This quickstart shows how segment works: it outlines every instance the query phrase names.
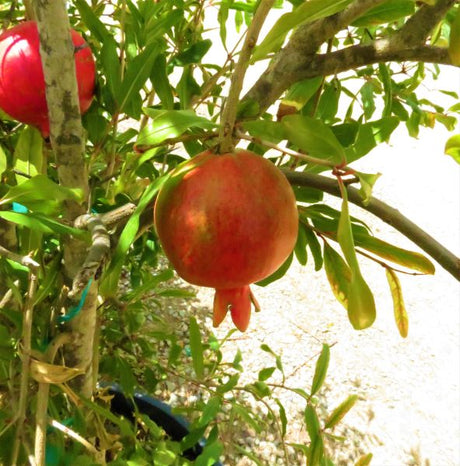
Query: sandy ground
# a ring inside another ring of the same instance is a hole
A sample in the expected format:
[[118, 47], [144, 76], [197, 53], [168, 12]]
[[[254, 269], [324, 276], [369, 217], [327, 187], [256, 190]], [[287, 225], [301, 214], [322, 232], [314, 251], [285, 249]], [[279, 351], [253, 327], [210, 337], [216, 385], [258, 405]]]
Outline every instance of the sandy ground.
[[[365, 435], [355, 437], [355, 449], [374, 453], [373, 466], [419, 465], [460, 466], [460, 405], [459, 384], [460, 290], [459, 283], [436, 263], [436, 276], [415, 276], [399, 275], [409, 316], [409, 334], [406, 340], [400, 337], [394, 324], [392, 303], [384, 271], [380, 266], [361, 260], [364, 275], [375, 294], [378, 313], [376, 322], [372, 328], [357, 333], [349, 324], [344, 310], [332, 295], [324, 271], [314, 272], [311, 259], [305, 268], [295, 263], [284, 278], [266, 288], [254, 288], [263, 311], [252, 318], [250, 329], [235, 342], [244, 350], [245, 369], [257, 371], [266, 355], [257, 349], [263, 341], [281, 354], [288, 374], [292, 373], [287, 382], [291, 386], [309, 388], [313, 371], [313, 364], [322, 342], [333, 344], [325, 396], [330, 411], [350, 393], [358, 393], [361, 399], [346, 419], [347, 426]], [[395, 207], [455, 253], [460, 256], [460, 172], [459, 165], [442, 153], [449, 133], [438, 124], [434, 130], [422, 130], [418, 139], [409, 138], [405, 128], [399, 128], [389, 144], [375, 149], [369, 157], [353, 166], [363, 171], [383, 173], [374, 190], [374, 195]], [[376, 235], [401, 246], [417, 250], [408, 240], [370, 214], [355, 208], [354, 212], [369, 224]], [[441, 81], [458, 92], [460, 88], [460, 74], [458, 70], [445, 70]], [[289, 395], [284, 400], [293, 414], [303, 408], [298, 400]], [[202, 289], [198, 295], [204, 306], [211, 306], [211, 293]], [[289, 433], [292, 440], [305, 441], [305, 432], [294, 429]], [[226, 322], [218, 332], [223, 335], [231, 326]], [[349, 462], [338, 453], [344, 464], [352, 464], [351, 457]]]

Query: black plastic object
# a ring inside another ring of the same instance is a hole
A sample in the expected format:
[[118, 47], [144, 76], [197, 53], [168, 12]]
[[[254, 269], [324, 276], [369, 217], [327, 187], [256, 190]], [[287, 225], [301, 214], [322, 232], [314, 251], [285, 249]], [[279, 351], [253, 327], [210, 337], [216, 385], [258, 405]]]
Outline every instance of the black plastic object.
[[[110, 385], [101, 385], [101, 388], [105, 388], [112, 397], [110, 410], [115, 414], [121, 415], [133, 422], [134, 420], [134, 403], [140, 413], [146, 415], [165, 431], [170, 438], [175, 441], [181, 441], [189, 432], [189, 422], [182, 417], [172, 413], [170, 406], [163, 402], [148, 395], [139, 392], [135, 392], [132, 400], [126, 397], [120, 387], [116, 384]], [[202, 453], [205, 442], [205, 438], [196, 444], [191, 448], [185, 451], [182, 456], [190, 460], [194, 460]], [[220, 461], [213, 466], [222, 466]]]

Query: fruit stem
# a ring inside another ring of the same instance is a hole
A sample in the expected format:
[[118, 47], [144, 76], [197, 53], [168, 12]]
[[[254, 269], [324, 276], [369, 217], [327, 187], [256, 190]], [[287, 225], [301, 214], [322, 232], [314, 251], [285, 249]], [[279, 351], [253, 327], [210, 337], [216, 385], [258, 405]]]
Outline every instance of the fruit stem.
[[257, 42], [258, 37], [266, 17], [274, 3], [274, 0], [261, 0], [257, 9], [254, 14], [253, 19], [246, 33], [246, 35], [231, 81], [229, 93], [223, 109], [219, 137], [221, 141], [217, 153], [225, 153], [232, 152], [234, 148], [233, 136], [233, 132], [236, 120], [238, 103], [243, 83], [244, 78], [252, 52]]

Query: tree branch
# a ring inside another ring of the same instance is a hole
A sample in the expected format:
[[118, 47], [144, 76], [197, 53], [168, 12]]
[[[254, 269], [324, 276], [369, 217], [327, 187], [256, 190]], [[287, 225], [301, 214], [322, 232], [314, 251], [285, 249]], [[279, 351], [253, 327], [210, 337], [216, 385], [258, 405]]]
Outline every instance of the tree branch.
[[360, 16], [370, 9], [382, 3], [387, 0], [356, 0], [340, 13], [300, 26], [292, 36], [288, 43], [276, 56], [273, 61], [242, 100], [255, 100], [259, 105], [261, 114], [295, 81], [298, 67], [306, 68], [321, 45]]
[[[348, 198], [351, 202], [372, 213], [386, 223], [390, 225], [417, 245], [436, 261], [455, 278], [460, 281], [460, 259], [427, 233], [403, 215], [396, 209], [371, 196], [370, 202], [365, 205], [358, 189], [347, 185]], [[334, 196], [340, 197], [340, 190], [335, 179], [329, 178], [319, 175], [284, 170], [283, 171], [290, 183], [294, 185], [310, 187], [318, 189]]]
[[437, 47], [425, 45], [399, 49], [390, 46], [389, 42], [384, 40], [378, 40], [370, 44], [353, 46], [326, 54], [317, 54], [305, 67], [301, 67], [293, 77], [294, 82], [313, 77], [333, 75], [367, 65], [389, 61], [401, 62], [409, 61], [452, 65], [450, 57], [446, 48]]
[[385, 38], [378, 39], [370, 44], [348, 47], [329, 54], [316, 54], [320, 45], [353, 22], [357, 18], [383, 1], [356, 1], [340, 13], [299, 27], [288, 43], [277, 55], [271, 64], [242, 100], [253, 100], [258, 102], [261, 114], [274, 102], [295, 82], [307, 78], [332, 74], [352, 69], [369, 64], [390, 61], [419, 61], [443, 64], [452, 64], [446, 50], [436, 47], [425, 46], [425, 41], [430, 32], [455, 2], [455, 0], [439, 0], [434, 6], [422, 5], [406, 22], [399, 31]]

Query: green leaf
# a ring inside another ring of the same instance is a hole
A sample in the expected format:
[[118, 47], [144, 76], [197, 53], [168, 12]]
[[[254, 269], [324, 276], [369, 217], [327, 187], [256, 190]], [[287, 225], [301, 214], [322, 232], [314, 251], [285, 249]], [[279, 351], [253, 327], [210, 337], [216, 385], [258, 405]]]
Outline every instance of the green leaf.
[[84, 23], [100, 43], [104, 43], [111, 38], [111, 34], [107, 30], [104, 25], [93, 11], [89, 5], [85, 0], [75, 0], [75, 5], [79, 12]]
[[196, 320], [192, 315], [190, 318], [189, 325], [190, 347], [193, 365], [196, 376], [201, 380], [204, 376], [204, 363], [203, 348], [200, 329]]
[[218, 462], [220, 457], [224, 450], [224, 446], [219, 442], [217, 441], [212, 443], [207, 443], [203, 449], [202, 453], [198, 456], [194, 462], [195, 466], [213, 466]]
[[377, 180], [381, 175], [380, 173], [374, 174], [369, 174], [356, 171], [355, 170], [355, 174], [358, 178], [360, 182], [360, 188], [359, 192], [363, 199], [363, 204], [368, 205], [372, 195], [372, 190], [374, 185]]
[[373, 455], [372, 453], [368, 453], [368, 454], [361, 456], [357, 461], [354, 466], [369, 466], [373, 457]]
[[100, 60], [105, 77], [113, 99], [119, 94], [121, 83], [121, 74], [122, 74], [120, 62], [117, 49], [117, 43], [113, 37], [109, 36], [102, 44], [102, 47], [100, 56]]
[[48, 211], [47, 204], [51, 205], [55, 205], [66, 200], [73, 200], [79, 202], [82, 200], [82, 189], [72, 189], [58, 185], [46, 176], [39, 174], [25, 181], [19, 185], [11, 187], [0, 200], [0, 205], [8, 204], [13, 202], [17, 202], [33, 210]]
[[43, 174], [45, 169], [45, 163], [43, 155], [43, 139], [39, 131], [35, 127], [26, 126], [21, 132], [15, 147], [13, 161], [13, 166], [15, 170], [28, 176], [29, 177], [24, 177], [17, 173], [16, 178], [18, 183], [22, 183], [28, 179], [39, 174]]
[[383, 117], [387, 117], [391, 116], [392, 112], [393, 98], [392, 85], [391, 80], [390, 69], [388, 65], [384, 63], [379, 63], [378, 67], [379, 71], [380, 78], [383, 84], [385, 97], [384, 98], [384, 108], [382, 114]]
[[247, 407], [244, 407], [236, 403], [232, 403], [232, 409], [233, 413], [239, 417], [251, 427], [252, 427], [257, 434], [260, 434], [262, 430], [262, 424], [263, 426], [262, 420], [256, 417], [256, 420], [252, 417], [257, 415], [248, 410]]
[[324, 196], [324, 194], [321, 190], [307, 187], [303, 186], [292, 186], [296, 198], [298, 202], [310, 204], [312, 203], [316, 203], [322, 200]]
[[367, 284], [362, 276], [356, 254], [348, 207], [348, 198], [346, 188], [341, 184], [342, 202], [342, 208], [337, 231], [337, 238], [342, 251], [351, 271], [351, 277], [348, 289], [348, 304], [347, 309], [350, 322], [355, 329], [359, 330], [367, 328], [374, 322], [376, 315], [375, 303], [372, 293]]
[[252, 63], [262, 59], [266, 58], [268, 54], [278, 51], [282, 46], [287, 35], [290, 31], [301, 24], [311, 22], [324, 17], [330, 16], [344, 9], [352, 0], [310, 0], [305, 2], [291, 12], [283, 14], [278, 20], [260, 44], [255, 49], [251, 59]]
[[315, 271], [319, 271], [322, 267], [323, 263], [323, 259], [321, 251], [321, 246], [319, 242], [316, 234], [309, 228], [305, 228], [305, 232], [307, 241], [309, 248], [312, 253], [314, 261], [315, 267]]
[[348, 164], [362, 157], [368, 153], [379, 144], [383, 142], [387, 142], [391, 134], [399, 124], [400, 120], [396, 117], [387, 117], [360, 125], [354, 144], [346, 149], [346, 157]]
[[292, 262], [293, 258], [293, 253], [291, 253], [284, 263], [273, 273], [264, 279], [260, 280], [261, 281], [256, 282], [256, 285], [261, 286], [266, 286], [271, 283], [281, 278], [285, 275], [289, 268]]
[[121, 83], [119, 91], [117, 94], [116, 99], [119, 105], [119, 112], [130, 110], [131, 116], [136, 117], [138, 116], [136, 112], [129, 108], [128, 105], [132, 102], [134, 97], [138, 96], [139, 92], [149, 77], [154, 63], [161, 50], [161, 45], [157, 42], [153, 42], [148, 46], [128, 64], [123, 80]]
[[307, 250], [307, 239], [305, 229], [303, 223], [299, 222], [298, 234], [296, 244], [294, 250], [295, 255], [299, 263], [304, 266], [307, 264], [308, 257]]
[[197, 115], [191, 110], [162, 110], [147, 108], [143, 110], [153, 120], [140, 132], [135, 146], [152, 145], [159, 144], [167, 139], [176, 137], [181, 135], [191, 128], [212, 129], [217, 126], [207, 119]]
[[330, 357], [330, 350], [328, 344], [324, 344], [320, 355], [316, 363], [314, 375], [311, 388], [310, 395], [313, 396], [319, 391], [324, 382], [326, 375], [329, 363]]
[[364, 116], [366, 120], [369, 120], [376, 108], [375, 104], [374, 91], [374, 84], [370, 81], [366, 81], [360, 90], [361, 97], [364, 110]]
[[152, 82], [154, 88], [161, 101], [163, 108], [169, 110], [173, 109], [174, 103], [174, 98], [172, 90], [168, 79], [167, 70], [167, 66], [165, 54], [161, 54], [157, 56], [157, 57], [153, 66], [152, 71], [150, 78]]
[[265, 368], [259, 371], [258, 378], [259, 381], [263, 382], [269, 379], [273, 374], [276, 369], [276, 367], [267, 367], [269, 368]]
[[277, 122], [269, 120], [251, 120], [242, 122], [242, 125], [245, 130], [249, 132], [250, 135], [256, 138], [270, 142], [274, 143], [278, 143], [283, 140], [288, 138], [287, 137], [284, 127], [281, 122]]
[[364, 234], [360, 232], [355, 232], [354, 236], [357, 246], [361, 247], [383, 258], [408, 268], [427, 274], [434, 274], [435, 268], [432, 262], [426, 257], [420, 253], [400, 248], [377, 238], [368, 234]]
[[[460, 134], [452, 136], [447, 140], [447, 141], [445, 145], [445, 154], [450, 155], [456, 162], [460, 164]], [[459, 45], [459, 49], [460, 51], [460, 47]]]
[[118, 283], [122, 268], [125, 262], [127, 253], [136, 237], [139, 226], [140, 216], [147, 206], [152, 200], [157, 193], [167, 177], [160, 177], [155, 180], [144, 192], [138, 203], [138, 205], [126, 224], [123, 230], [109, 266], [103, 275], [100, 286], [100, 292], [107, 297], [116, 295]]
[[308, 452], [307, 461], [307, 466], [319, 466], [324, 454], [324, 444], [321, 432], [320, 424], [318, 418], [317, 414], [314, 407], [309, 403], [306, 408], [304, 415], [307, 429], [310, 439], [310, 444]]
[[348, 289], [351, 278], [351, 271], [350, 269], [344, 260], [326, 241], [324, 244], [324, 265], [327, 277], [333, 292], [337, 300], [347, 309], [348, 303]]
[[390, 288], [393, 302], [395, 322], [399, 332], [402, 338], [406, 338], [408, 334], [408, 315], [406, 310], [402, 293], [401, 285], [399, 279], [393, 269], [386, 268], [386, 275]]
[[330, 128], [321, 121], [310, 117], [296, 114], [297, 115], [289, 115], [283, 118], [282, 123], [284, 125], [289, 141], [311, 156], [325, 160], [338, 165], [345, 162], [345, 151], [335, 136]]
[[366, 27], [376, 26], [377, 25], [392, 22], [413, 14], [415, 10], [415, 4], [414, 0], [389, 0], [369, 10], [353, 22], [353, 26]]
[[192, 44], [189, 48], [178, 54], [173, 58], [174, 64], [178, 66], [184, 66], [189, 64], [198, 63], [202, 60], [203, 56], [207, 53], [211, 46], [213, 42], [209, 39], [205, 39]]
[[300, 81], [293, 84], [288, 91], [285, 97], [281, 100], [284, 105], [292, 106], [299, 110], [309, 101], [312, 96], [316, 94], [321, 85], [323, 81], [322, 75], [317, 77]]
[[336, 116], [338, 109], [340, 96], [341, 92], [341, 88], [340, 81], [334, 78], [330, 83], [326, 83], [320, 97], [317, 110], [315, 116], [317, 116], [319, 119], [328, 124], [333, 123], [336, 118]]
[[[220, 410], [221, 406], [221, 396], [214, 396], [209, 400], [203, 409], [202, 413], [198, 421], [198, 426], [202, 427], [207, 425], [216, 418], [217, 415]], [[192, 319], [195, 320], [192, 316]]]
[[0, 177], [6, 169], [7, 167], [7, 160], [6, 155], [1, 145], [0, 148]]
[[331, 429], [335, 427], [353, 407], [358, 400], [358, 395], [351, 395], [331, 412], [332, 413], [326, 418], [324, 429]]
[[275, 399], [276, 404], [277, 403], [279, 410], [279, 415], [281, 423], [281, 427], [282, 429], [281, 434], [283, 438], [285, 437], [287, 429], [288, 419], [287, 421], [286, 411], [279, 399]]
[[66, 234], [83, 239], [88, 239], [89, 235], [87, 231], [74, 228], [47, 217], [43, 214], [30, 212], [24, 213], [4, 211], [0, 211], [0, 217], [10, 222], [29, 228], [30, 230], [37, 231], [47, 234]]
[[271, 391], [268, 385], [265, 383], [261, 381], [257, 381], [253, 383], [245, 386], [245, 389], [254, 394], [256, 397], [261, 398], [267, 397], [271, 395]]

